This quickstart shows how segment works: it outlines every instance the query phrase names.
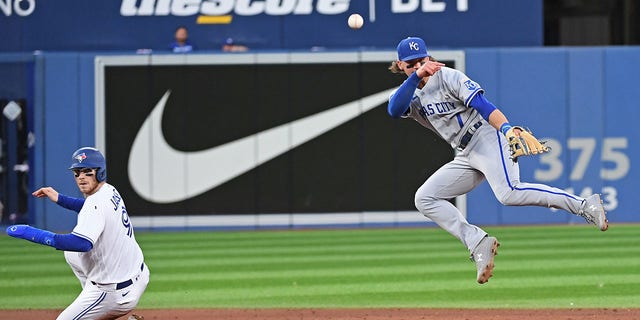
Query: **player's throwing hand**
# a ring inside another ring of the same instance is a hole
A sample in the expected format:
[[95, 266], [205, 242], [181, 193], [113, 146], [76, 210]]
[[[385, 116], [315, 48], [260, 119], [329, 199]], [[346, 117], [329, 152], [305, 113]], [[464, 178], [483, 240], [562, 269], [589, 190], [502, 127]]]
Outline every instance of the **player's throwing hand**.
[[427, 59], [422, 65], [416, 72], [416, 75], [421, 78], [428, 77], [426, 76], [431, 76], [437, 72], [443, 67], [445, 66], [443, 63]]

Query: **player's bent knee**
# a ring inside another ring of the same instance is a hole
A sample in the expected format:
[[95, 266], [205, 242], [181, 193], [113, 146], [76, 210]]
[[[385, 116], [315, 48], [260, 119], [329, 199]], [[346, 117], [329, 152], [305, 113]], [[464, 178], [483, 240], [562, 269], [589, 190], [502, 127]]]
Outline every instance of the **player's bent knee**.
[[503, 205], [507, 206], [522, 205], [517, 201], [516, 200], [516, 195], [518, 191], [514, 189], [509, 190], [509, 191], [496, 195], [497, 200]]
[[414, 200], [414, 203], [417, 209], [417, 210], [426, 215], [434, 208], [434, 204], [439, 200], [435, 197], [431, 196], [424, 196], [426, 195], [420, 193], [416, 193]]

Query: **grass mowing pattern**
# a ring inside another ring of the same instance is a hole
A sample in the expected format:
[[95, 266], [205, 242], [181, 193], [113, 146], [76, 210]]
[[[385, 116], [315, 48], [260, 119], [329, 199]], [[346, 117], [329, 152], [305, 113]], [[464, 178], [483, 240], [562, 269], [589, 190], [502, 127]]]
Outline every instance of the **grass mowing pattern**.
[[[591, 226], [573, 226], [495, 227], [486, 229], [501, 242], [494, 275], [488, 284], [480, 285], [475, 282], [475, 266], [468, 258], [468, 253], [461, 243], [439, 228], [230, 232], [136, 233], [151, 271], [151, 282], [138, 308], [185, 308], [358, 307], [554, 308], [640, 307], [640, 225], [614, 225], [604, 234]], [[0, 309], [27, 308], [64, 308], [79, 294], [80, 286], [65, 262], [62, 253], [51, 248], [0, 235]]]

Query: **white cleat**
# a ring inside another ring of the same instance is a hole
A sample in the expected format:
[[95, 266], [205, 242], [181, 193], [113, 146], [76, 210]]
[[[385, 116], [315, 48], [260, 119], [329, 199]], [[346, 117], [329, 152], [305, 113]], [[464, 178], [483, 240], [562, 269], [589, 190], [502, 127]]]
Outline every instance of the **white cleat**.
[[495, 237], [485, 236], [481, 241], [471, 253], [470, 259], [476, 263], [477, 271], [477, 282], [481, 284], [488, 282], [489, 278], [493, 276], [494, 262], [494, 256], [497, 255], [497, 249], [500, 245], [500, 244]]
[[603, 207], [601, 198], [599, 194], [593, 194], [584, 200], [578, 213], [578, 215], [584, 218], [588, 222], [594, 224], [602, 231], [606, 231], [608, 228], [608, 221], [606, 217], [606, 213]]

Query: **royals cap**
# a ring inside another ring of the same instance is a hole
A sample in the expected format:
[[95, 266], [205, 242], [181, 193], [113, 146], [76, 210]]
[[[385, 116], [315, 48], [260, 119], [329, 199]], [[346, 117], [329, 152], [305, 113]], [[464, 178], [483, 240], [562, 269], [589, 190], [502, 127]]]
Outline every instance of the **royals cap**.
[[421, 38], [415, 37], [409, 37], [403, 40], [397, 45], [398, 60], [403, 61], [413, 60], [414, 59], [428, 57], [427, 48], [425, 42]]

